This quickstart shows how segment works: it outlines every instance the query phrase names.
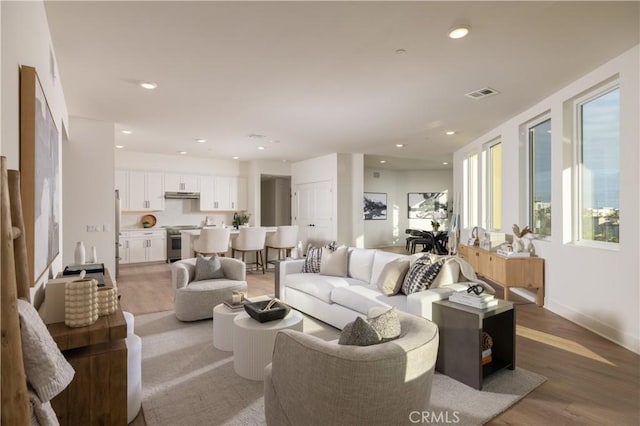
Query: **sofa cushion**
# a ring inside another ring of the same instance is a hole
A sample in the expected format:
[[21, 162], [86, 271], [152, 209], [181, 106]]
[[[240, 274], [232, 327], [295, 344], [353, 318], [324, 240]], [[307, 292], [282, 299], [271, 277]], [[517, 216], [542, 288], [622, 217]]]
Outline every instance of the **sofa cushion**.
[[385, 265], [389, 262], [395, 259], [402, 257], [408, 257], [401, 254], [381, 251], [379, 250], [375, 250], [374, 260], [373, 265], [371, 271], [371, 277], [369, 283], [376, 284]]
[[383, 342], [395, 339], [399, 337], [401, 333], [401, 326], [399, 317], [396, 308], [388, 308], [377, 307], [371, 309], [368, 314], [367, 321], [379, 334]]
[[221, 263], [220, 258], [216, 255], [214, 255], [209, 258], [207, 258], [199, 254], [196, 260], [194, 281], [198, 281], [214, 279], [224, 278], [224, 274]]
[[347, 287], [353, 284], [354, 286], [362, 282], [346, 277], [338, 277], [315, 274], [300, 273], [287, 275], [286, 286], [315, 297], [328, 303], [332, 303], [331, 294], [334, 289], [338, 288]]
[[348, 276], [357, 279], [366, 283], [371, 283], [371, 273], [375, 254], [375, 250], [369, 249], [354, 248], [349, 251], [348, 270]]
[[388, 296], [397, 294], [401, 288], [406, 274], [409, 269], [410, 263], [408, 259], [398, 258], [387, 263], [383, 269], [376, 284], [379, 290], [384, 294]]
[[345, 246], [339, 246], [335, 251], [327, 250], [323, 250], [322, 253], [320, 267], [320, 274], [325, 275], [341, 277], [347, 277], [348, 248]]
[[208, 280], [196, 281], [192, 282], [186, 287], [180, 289], [181, 292], [198, 292], [210, 290], [215, 290], [231, 288], [236, 287], [242, 287], [246, 288], [246, 281], [241, 281], [225, 279], [214, 279]]
[[384, 307], [388, 308], [392, 305], [385, 303], [387, 297], [382, 294], [374, 286], [352, 285], [353, 286], [335, 288], [331, 293], [331, 298], [332, 302], [365, 315], [367, 315], [370, 309], [374, 307]]
[[452, 256], [429, 254], [429, 258], [431, 259], [431, 263], [436, 263], [437, 261], [444, 260], [444, 263], [438, 275], [429, 288], [436, 288], [452, 284], [458, 282], [460, 277], [460, 265], [457, 260], [457, 256]]
[[341, 332], [338, 344], [343, 345], [367, 346], [381, 343], [381, 337], [371, 324], [360, 317], [356, 317], [354, 321], [347, 324]]
[[425, 257], [416, 261], [407, 273], [402, 288], [402, 292], [407, 295], [420, 291], [428, 289], [436, 278], [445, 260], [442, 260], [432, 264], [429, 258]]
[[320, 268], [322, 252], [323, 251], [322, 247], [312, 247], [312, 246], [308, 248], [302, 271], [304, 273], [320, 273]]

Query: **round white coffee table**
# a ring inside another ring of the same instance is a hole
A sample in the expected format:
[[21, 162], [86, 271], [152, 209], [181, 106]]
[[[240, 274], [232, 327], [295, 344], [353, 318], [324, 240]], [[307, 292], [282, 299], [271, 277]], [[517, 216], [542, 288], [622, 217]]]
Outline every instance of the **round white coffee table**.
[[222, 304], [218, 304], [213, 309], [213, 344], [215, 348], [224, 351], [233, 351], [233, 332], [234, 326], [233, 322], [235, 317], [240, 314], [246, 312], [243, 310], [233, 310]]
[[245, 313], [238, 314], [234, 319], [233, 334], [234, 369], [238, 375], [251, 380], [264, 380], [264, 369], [271, 361], [277, 332], [284, 329], [303, 330], [303, 316], [299, 311], [291, 310], [285, 318], [263, 323], [258, 322]]

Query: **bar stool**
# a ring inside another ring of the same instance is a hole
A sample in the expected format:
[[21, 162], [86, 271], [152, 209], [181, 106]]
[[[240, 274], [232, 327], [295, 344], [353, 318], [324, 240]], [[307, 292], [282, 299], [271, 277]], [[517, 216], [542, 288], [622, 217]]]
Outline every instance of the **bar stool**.
[[261, 227], [249, 227], [245, 228], [240, 228], [238, 236], [232, 242], [231, 249], [232, 247], [232, 257], [235, 257], [235, 252], [237, 251], [242, 253], [242, 261], [245, 262], [245, 252], [256, 252], [256, 262], [252, 262], [249, 264], [256, 264], [256, 272], [261, 266], [263, 274], [265, 273], [265, 264], [262, 255], [262, 251], [265, 247], [266, 229]]
[[[266, 237], [265, 250], [265, 256], [267, 264], [271, 263], [275, 264], [275, 260], [269, 261], [269, 248], [277, 250], [278, 256], [276, 260], [282, 260], [288, 256], [290, 252], [296, 245], [298, 237], [298, 226], [294, 225], [292, 226], [278, 226], [276, 232]], [[284, 250], [284, 257], [281, 255]]]
[[193, 244], [193, 249], [196, 253], [196, 256], [199, 253], [205, 255], [219, 254], [224, 257], [229, 248], [230, 233], [230, 229], [226, 228], [218, 228], [213, 227], [209, 228], [202, 228], [200, 236]]

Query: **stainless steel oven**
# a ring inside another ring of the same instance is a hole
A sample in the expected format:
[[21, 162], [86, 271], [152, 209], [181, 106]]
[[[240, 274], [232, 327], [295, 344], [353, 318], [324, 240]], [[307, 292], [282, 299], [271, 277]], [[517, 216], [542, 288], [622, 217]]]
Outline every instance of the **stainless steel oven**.
[[182, 244], [181, 231], [184, 230], [197, 229], [200, 227], [194, 226], [190, 226], [174, 226], [166, 227], [167, 235], [167, 261], [168, 263], [182, 259], [181, 258]]

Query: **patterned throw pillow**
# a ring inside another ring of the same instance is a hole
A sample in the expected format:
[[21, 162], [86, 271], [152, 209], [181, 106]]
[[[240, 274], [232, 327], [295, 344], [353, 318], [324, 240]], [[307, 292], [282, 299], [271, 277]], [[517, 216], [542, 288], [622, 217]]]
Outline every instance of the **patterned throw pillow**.
[[382, 342], [393, 340], [399, 337], [401, 333], [401, 323], [397, 311], [395, 307], [390, 308], [384, 307], [374, 307], [369, 310], [367, 322], [377, 331], [381, 338]]
[[196, 260], [195, 272], [195, 276], [194, 281], [199, 281], [213, 279], [225, 278], [220, 259], [216, 254], [211, 257], [207, 258], [199, 254]]
[[417, 260], [407, 273], [402, 288], [402, 292], [407, 295], [428, 289], [437, 277], [444, 263], [444, 259], [432, 264], [426, 256]]
[[305, 260], [302, 271], [304, 273], [320, 273], [320, 267], [323, 247], [309, 247]]
[[366, 321], [360, 317], [357, 317], [355, 321], [347, 324], [342, 331], [338, 343], [341, 345], [346, 345], [367, 346], [377, 344], [382, 341], [381, 337], [377, 331]]

